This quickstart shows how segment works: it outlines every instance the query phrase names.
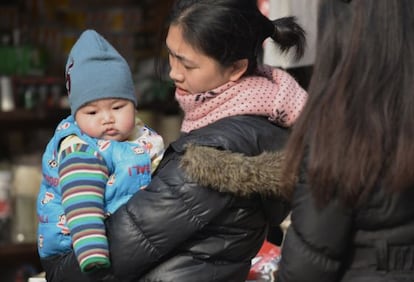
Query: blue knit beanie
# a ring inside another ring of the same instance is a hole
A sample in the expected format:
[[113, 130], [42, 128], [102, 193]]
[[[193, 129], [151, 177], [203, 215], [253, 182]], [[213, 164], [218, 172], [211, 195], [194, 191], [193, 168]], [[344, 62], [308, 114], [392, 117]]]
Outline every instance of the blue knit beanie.
[[137, 103], [132, 76], [128, 63], [125, 60], [115, 49], [110, 43], [94, 30], [86, 30], [80, 36], [72, 48], [69, 54], [65, 69], [66, 77], [66, 83], [72, 115], [75, 115], [76, 111], [85, 104], [99, 99], [112, 98], [120, 98], [132, 101], [136, 107]]

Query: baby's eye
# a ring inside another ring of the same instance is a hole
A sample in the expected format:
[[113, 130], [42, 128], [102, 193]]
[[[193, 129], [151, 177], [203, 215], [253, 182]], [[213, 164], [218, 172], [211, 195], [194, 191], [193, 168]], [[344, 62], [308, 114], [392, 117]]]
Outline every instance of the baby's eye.
[[85, 113], [88, 115], [95, 115], [96, 113], [96, 111], [89, 111]]
[[115, 110], [117, 110], [122, 108], [127, 104], [116, 104], [118, 105], [114, 105], [113, 108]]

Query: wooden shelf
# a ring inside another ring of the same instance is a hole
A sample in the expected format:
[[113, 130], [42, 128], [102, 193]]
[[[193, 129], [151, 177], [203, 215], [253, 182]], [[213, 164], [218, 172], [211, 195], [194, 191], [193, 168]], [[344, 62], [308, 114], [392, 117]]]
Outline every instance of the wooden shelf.
[[13, 111], [7, 112], [0, 112], [0, 126], [4, 131], [5, 129], [12, 130], [17, 130], [35, 128], [55, 128], [60, 121], [65, 118], [70, 114], [70, 109], [50, 109], [52, 110], [45, 109], [41, 111], [31, 110], [18, 109]]
[[43, 271], [38, 254], [36, 243], [0, 243], [0, 273], [1, 281], [19, 281], [21, 280], [16, 280], [17, 277], [22, 278], [29, 273], [31, 275], [39, 273]]
[[9, 260], [9, 259], [14, 257], [25, 256], [25, 255], [30, 256], [34, 254], [38, 255], [37, 254], [37, 248], [36, 243], [7, 243], [3, 243], [1, 244], [0, 245], [0, 259], [3, 263], [3, 260]]
[[40, 260], [38, 254], [36, 243], [9, 243], [11, 244], [2, 243], [0, 246], [0, 269], [4, 269], [11, 266], [15, 266], [19, 264], [30, 264], [40, 270], [41, 269]]

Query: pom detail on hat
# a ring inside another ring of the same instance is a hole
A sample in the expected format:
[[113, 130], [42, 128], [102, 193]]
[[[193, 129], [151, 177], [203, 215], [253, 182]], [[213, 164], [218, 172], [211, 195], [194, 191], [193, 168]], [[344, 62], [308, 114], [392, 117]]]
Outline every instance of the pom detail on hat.
[[65, 70], [66, 76], [66, 83], [72, 115], [74, 115], [79, 108], [88, 103], [96, 100], [110, 98], [118, 98], [130, 100], [137, 106], [137, 100], [131, 71], [127, 62], [109, 42], [94, 30], [85, 30], [75, 43], [70, 52], [67, 61]]

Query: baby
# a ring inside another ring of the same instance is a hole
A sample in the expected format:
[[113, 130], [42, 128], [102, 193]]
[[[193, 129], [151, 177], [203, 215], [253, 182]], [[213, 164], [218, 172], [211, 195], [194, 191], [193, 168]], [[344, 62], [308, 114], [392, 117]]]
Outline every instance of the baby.
[[42, 161], [43, 177], [37, 203], [37, 211], [39, 220], [38, 235], [38, 251], [48, 279], [53, 279], [54, 275], [59, 272], [59, 265], [73, 248], [82, 272], [87, 272], [102, 268], [110, 268], [108, 242], [106, 237], [104, 220], [135, 193], [146, 186], [151, 181], [151, 173], [156, 167], [164, 152], [164, 146], [161, 136], [148, 127], [137, 117], [136, 110], [137, 102], [130, 68], [124, 58], [103, 37], [93, 30], [85, 30], [70, 51], [66, 66], [66, 83], [71, 109], [71, 115], [60, 122], [44, 153]]

